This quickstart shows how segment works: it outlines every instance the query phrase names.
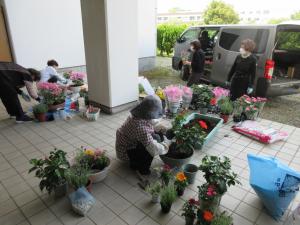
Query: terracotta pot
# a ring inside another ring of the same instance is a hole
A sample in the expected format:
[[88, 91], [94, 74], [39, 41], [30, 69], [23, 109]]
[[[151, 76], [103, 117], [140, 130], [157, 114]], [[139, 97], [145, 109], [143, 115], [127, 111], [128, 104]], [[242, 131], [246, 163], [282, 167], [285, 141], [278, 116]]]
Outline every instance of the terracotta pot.
[[48, 120], [47, 119], [46, 113], [34, 113], [35, 118], [40, 122], [44, 122]]
[[229, 116], [230, 115], [220, 114], [220, 116], [223, 120], [223, 122], [224, 124], [228, 122]]

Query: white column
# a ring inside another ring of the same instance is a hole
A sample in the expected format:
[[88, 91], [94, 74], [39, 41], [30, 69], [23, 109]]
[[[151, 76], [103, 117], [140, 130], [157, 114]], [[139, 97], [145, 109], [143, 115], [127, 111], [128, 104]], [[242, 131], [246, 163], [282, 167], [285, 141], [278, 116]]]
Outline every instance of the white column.
[[137, 0], [81, 0], [83, 28], [84, 36], [87, 71], [88, 76], [89, 96], [91, 101], [100, 105], [105, 110], [109, 112], [115, 112], [123, 109], [132, 103], [136, 102], [138, 98], [138, 48], [137, 25]]

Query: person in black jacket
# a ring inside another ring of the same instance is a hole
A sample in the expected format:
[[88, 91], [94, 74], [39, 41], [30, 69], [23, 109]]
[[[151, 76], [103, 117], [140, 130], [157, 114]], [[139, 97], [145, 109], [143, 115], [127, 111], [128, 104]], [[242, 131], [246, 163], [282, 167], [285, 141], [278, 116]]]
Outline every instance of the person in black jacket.
[[186, 65], [191, 65], [192, 74], [191, 75], [187, 83], [187, 86], [191, 86], [194, 84], [199, 84], [204, 71], [205, 58], [205, 54], [204, 53], [201, 49], [201, 45], [199, 41], [197, 40], [190, 42], [190, 46], [192, 53], [192, 60], [183, 62], [185, 66]]
[[12, 117], [16, 117], [16, 122], [19, 123], [30, 121], [33, 120], [24, 113], [17, 94], [23, 95], [24, 99], [29, 98], [20, 88], [25, 86], [30, 96], [35, 100], [40, 101], [38, 96], [33, 87], [33, 81], [40, 81], [40, 72], [36, 70], [32, 69], [26, 69], [19, 65], [14, 63], [6, 62], [0, 62], [0, 98], [8, 113]]
[[231, 100], [233, 101], [242, 96], [246, 94], [250, 95], [253, 91], [253, 87], [255, 79], [256, 73], [256, 58], [251, 54], [255, 48], [255, 42], [249, 39], [247, 39], [241, 42], [240, 55], [237, 56], [228, 76], [227, 84], [230, 85], [230, 92]]

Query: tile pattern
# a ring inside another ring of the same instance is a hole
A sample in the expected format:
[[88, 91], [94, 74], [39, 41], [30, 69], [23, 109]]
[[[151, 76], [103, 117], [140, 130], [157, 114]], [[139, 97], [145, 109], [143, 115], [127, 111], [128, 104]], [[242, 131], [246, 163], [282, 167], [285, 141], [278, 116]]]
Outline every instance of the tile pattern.
[[[87, 122], [76, 116], [70, 121], [58, 121], [46, 123], [33, 123], [17, 125], [11, 120], [7, 119], [0, 121], [0, 225], [19, 224], [56, 224], [105, 225], [128, 225], [184, 224], [180, 209], [186, 199], [197, 196], [197, 186], [204, 182], [202, 175], [198, 172], [196, 184], [189, 186], [184, 195], [175, 202], [171, 212], [166, 215], [160, 213], [160, 204], [152, 204], [148, 195], [139, 189], [137, 185], [138, 181], [133, 172], [129, 170], [127, 166], [116, 160], [114, 147], [115, 143], [115, 131], [121, 125], [128, 115], [128, 111], [111, 116], [102, 115], [97, 122]], [[232, 187], [221, 201], [221, 208], [232, 213], [236, 225], [267, 225], [283, 224], [283, 221], [275, 221], [268, 216], [259, 199], [249, 185], [249, 170], [246, 157], [248, 153], [275, 156], [295, 169], [300, 171], [300, 129], [266, 120], [260, 120], [261, 124], [272, 126], [290, 133], [288, 140], [270, 145], [264, 145], [232, 132], [230, 128], [232, 124], [223, 126], [212, 142], [201, 151], [197, 151], [192, 161], [198, 165], [205, 154], [228, 156], [232, 161], [234, 171], [238, 173], [243, 185]], [[67, 198], [55, 199], [46, 193], [41, 193], [38, 187], [38, 181], [33, 174], [28, 174], [29, 165], [28, 160], [34, 157], [42, 157], [48, 154], [54, 147], [60, 148], [71, 154], [80, 146], [100, 147], [106, 149], [112, 160], [111, 172], [104, 182], [93, 186], [93, 196], [97, 199], [97, 203], [85, 218], [77, 216], [72, 212]], [[286, 219], [288, 214], [300, 201], [299, 194], [282, 220]], [[156, 159], [154, 164], [161, 164], [160, 160]], [[2, 111], [0, 116], [5, 115]]]

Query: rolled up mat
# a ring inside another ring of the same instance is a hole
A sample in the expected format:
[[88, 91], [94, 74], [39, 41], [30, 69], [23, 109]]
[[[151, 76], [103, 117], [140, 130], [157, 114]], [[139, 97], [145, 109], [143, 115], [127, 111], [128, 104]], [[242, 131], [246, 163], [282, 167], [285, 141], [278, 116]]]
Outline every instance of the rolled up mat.
[[299, 190], [300, 178], [300, 173], [293, 170], [287, 166], [283, 164], [276, 159], [272, 157], [267, 157], [259, 156], [248, 154], [248, 161], [250, 169], [250, 184], [263, 203], [266, 208], [268, 212], [274, 219], [279, 220], [295, 197]]

